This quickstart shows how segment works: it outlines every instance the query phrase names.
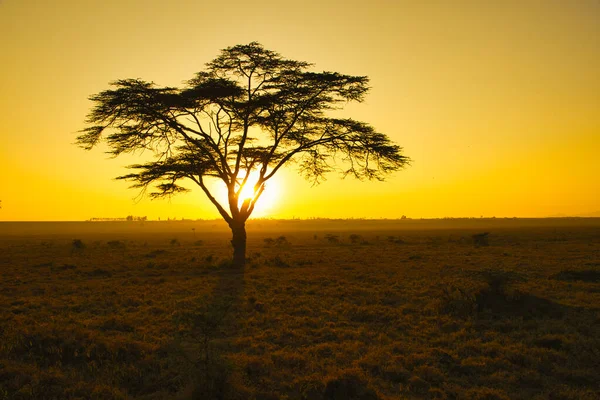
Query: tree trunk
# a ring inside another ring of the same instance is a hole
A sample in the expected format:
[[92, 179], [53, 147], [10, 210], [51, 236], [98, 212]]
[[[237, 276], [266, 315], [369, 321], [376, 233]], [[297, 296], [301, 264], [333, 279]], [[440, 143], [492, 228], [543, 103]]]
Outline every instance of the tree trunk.
[[245, 227], [245, 222], [232, 221], [229, 225], [232, 231], [232, 238], [231, 243], [233, 247], [233, 267], [243, 268], [245, 266], [246, 258], [246, 239], [247, 239]]

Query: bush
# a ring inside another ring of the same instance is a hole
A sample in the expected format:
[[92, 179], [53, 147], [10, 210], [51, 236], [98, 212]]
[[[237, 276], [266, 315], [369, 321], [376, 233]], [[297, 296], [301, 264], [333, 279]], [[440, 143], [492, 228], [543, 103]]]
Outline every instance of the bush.
[[473, 242], [475, 246], [476, 247], [489, 246], [489, 232], [485, 232], [481, 233], [472, 235]]
[[72, 247], [73, 251], [81, 251], [86, 248], [86, 245], [79, 239], [74, 239], [72, 242]]
[[487, 270], [480, 273], [486, 285], [478, 290], [468, 290], [454, 285], [450, 285], [442, 288], [439, 300], [439, 311], [443, 313], [450, 314], [459, 317], [469, 317], [485, 309], [490, 305], [499, 301], [506, 302], [507, 297], [506, 288], [507, 284], [515, 278], [508, 273], [501, 271], [493, 271]]
[[352, 234], [349, 236], [350, 242], [354, 244], [358, 243], [362, 240], [362, 236], [357, 234]]
[[279, 246], [283, 246], [288, 245], [290, 244], [285, 236], [280, 236], [275, 240], [275, 244]]
[[339, 237], [340, 236], [331, 234], [327, 234], [324, 236], [326, 240], [330, 243], [339, 243]]

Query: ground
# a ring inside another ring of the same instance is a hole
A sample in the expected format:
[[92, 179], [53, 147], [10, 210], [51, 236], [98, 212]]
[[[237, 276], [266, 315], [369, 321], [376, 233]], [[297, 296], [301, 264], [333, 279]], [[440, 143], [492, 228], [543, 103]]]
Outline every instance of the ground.
[[248, 229], [248, 263], [244, 272], [231, 268], [228, 262], [231, 252], [227, 227], [219, 221], [147, 222], [0, 223], [0, 399], [422, 399], [595, 399], [600, 398], [600, 219], [486, 220], [328, 221], [250, 221]]

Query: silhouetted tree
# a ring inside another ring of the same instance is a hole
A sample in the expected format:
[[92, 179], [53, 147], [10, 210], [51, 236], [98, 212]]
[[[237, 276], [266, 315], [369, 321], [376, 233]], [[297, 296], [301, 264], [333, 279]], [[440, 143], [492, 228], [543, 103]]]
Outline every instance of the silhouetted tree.
[[[163, 87], [138, 79], [117, 80], [111, 84], [114, 88], [89, 97], [95, 104], [87, 117], [87, 126], [77, 138], [78, 145], [89, 150], [104, 139], [113, 156], [150, 149], [156, 157], [154, 161], [129, 166], [134, 172], [117, 178], [133, 181], [133, 187], [145, 190], [153, 186], [151, 197], [166, 196], [189, 190], [180, 185], [180, 180], [189, 179], [199, 186], [231, 228], [234, 264], [241, 266], [245, 264], [246, 236], [245, 223], [252, 213], [268, 181], [285, 165], [295, 161], [303, 175], [316, 183], [337, 166], [343, 174], [362, 179], [382, 179], [386, 174], [401, 168], [410, 161], [402, 153], [402, 149], [368, 124], [347, 118], [335, 118], [325, 113], [351, 101], [361, 102], [369, 89], [367, 77], [345, 75], [334, 72], [311, 72], [309, 63], [287, 59], [257, 43], [228, 47], [182, 88]], [[227, 188], [228, 204], [220, 204], [207, 185], [208, 178], [222, 180]], [[254, 184], [253, 197], [240, 200], [241, 189], [247, 184]], [[256, 182], [248, 182], [252, 170], [259, 174]]]

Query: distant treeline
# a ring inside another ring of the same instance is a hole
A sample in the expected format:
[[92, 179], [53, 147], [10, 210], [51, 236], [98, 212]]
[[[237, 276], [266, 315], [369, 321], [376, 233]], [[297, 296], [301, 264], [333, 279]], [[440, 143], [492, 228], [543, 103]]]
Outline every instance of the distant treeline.
[[110, 218], [96, 217], [90, 218], [89, 222], [90, 221], [147, 221], [147, 216], [139, 217], [141, 216], [134, 216], [130, 215], [124, 218]]

